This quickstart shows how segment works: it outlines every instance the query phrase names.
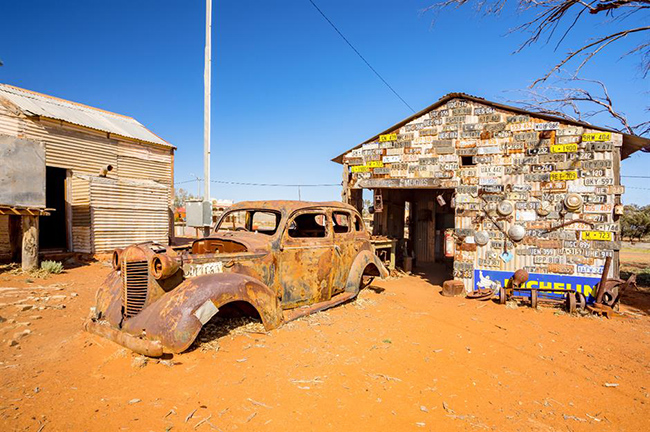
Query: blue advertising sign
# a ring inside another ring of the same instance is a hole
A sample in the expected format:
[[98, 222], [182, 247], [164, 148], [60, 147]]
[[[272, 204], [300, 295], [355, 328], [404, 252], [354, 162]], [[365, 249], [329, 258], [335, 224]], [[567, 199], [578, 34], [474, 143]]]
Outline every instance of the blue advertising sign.
[[[593, 302], [595, 293], [594, 287], [601, 279], [593, 277], [571, 276], [564, 275], [529, 273], [529, 279], [525, 284], [525, 288], [551, 289], [555, 289], [576, 290], [584, 294], [588, 302]], [[514, 272], [476, 269], [474, 271], [474, 289], [487, 288], [492, 287], [495, 282], [501, 286], [506, 287]], [[562, 294], [540, 293], [540, 299], [545, 297], [552, 298], [562, 297]], [[528, 297], [531, 294], [527, 291], [520, 292], [515, 290], [515, 295]]]

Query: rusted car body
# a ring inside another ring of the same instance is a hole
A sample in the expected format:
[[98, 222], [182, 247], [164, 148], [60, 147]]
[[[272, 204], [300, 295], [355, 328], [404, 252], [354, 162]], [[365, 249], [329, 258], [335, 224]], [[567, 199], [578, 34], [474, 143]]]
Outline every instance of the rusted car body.
[[211, 235], [185, 246], [167, 247], [150, 243], [133, 245], [113, 253], [113, 270], [98, 291], [95, 305], [85, 327], [88, 331], [104, 336], [137, 352], [154, 357], [168, 353], [179, 353], [190, 347], [203, 325], [221, 310], [235, 310], [258, 314], [267, 330], [273, 329], [292, 319], [339, 304], [355, 297], [367, 278], [377, 276], [384, 277], [389, 273], [376, 256], [359, 213], [351, 206], [336, 202], [313, 203], [294, 201], [240, 202], [223, 214]]

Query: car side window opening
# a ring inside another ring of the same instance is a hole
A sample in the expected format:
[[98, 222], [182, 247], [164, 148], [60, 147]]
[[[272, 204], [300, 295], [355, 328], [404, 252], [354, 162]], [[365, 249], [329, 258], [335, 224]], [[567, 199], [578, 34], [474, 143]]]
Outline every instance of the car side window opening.
[[280, 219], [280, 213], [268, 211], [244, 210], [234, 210], [223, 216], [217, 228], [217, 231], [247, 231], [269, 235], [274, 235], [278, 228]]
[[335, 234], [347, 233], [350, 232], [350, 214], [343, 212], [333, 212], [333, 229]]
[[355, 231], [360, 232], [364, 231], [364, 225], [362, 219], [357, 215], [355, 215]]
[[327, 236], [326, 220], [326, 215], [322, 213], [305, 213], [297, 216], [290, 222], [288, 229], [288, 235], [293, 238], [323, 238]]

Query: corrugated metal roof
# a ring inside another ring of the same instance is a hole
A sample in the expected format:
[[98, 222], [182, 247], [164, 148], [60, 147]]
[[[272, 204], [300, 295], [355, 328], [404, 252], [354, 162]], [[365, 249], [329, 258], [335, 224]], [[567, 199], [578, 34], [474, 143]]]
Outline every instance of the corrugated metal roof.
[[73, 124], [82, 126], [141, 141], [172, 147], [173, 146], [149, 130], [133, 118], [77, 103], [5, 84], [0, 84], [0, 97], [4, 97], [19, 108], [27, 116], [40, 116], [63, 121]]
[[576, 121], [565, 118], [547, 114], [526, 110], [522, 108], [503, 104], [487, 100], [483, 98], [463, 93], [448, 93], [431, 105], [383, 131], [360, 144], [332, 159], [332, 161], [342, 164], [344, 155], [350, 151], [359, 148], [364, 144], [377, 140], [380, 135], [390, 133], [400, 128], [410, 122], [454, 99], [464, 99], [512, 112], [523, 114], [528, 114], [532, 116], [550, 121], [556, 121], [568, 124], [575, 125], [608, 132], [622, 133], [623, 137], [623, 146], [620, 158], [625, 159], [633, 153], [646, 147], [650, 146], [650, 139], [634, 135], [627, 134], [613, 129], [598, 126], [582, 121]]

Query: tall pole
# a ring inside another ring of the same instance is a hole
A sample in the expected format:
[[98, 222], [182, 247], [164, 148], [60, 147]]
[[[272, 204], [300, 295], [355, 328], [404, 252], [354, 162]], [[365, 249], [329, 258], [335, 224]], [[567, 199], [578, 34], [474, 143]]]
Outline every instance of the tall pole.
[[[204, 203], [209, 201], [210, 211], [211, 215], [210, 184], [210, 153], [211, 149], [210, 136], [211, 104], [211, 39], [212, 17], [212, 0], [206, 0], [206, 30], [205, 53], [204, 88]], [[209, 234], [209, 226], [206, 230], [206, 235]]]

